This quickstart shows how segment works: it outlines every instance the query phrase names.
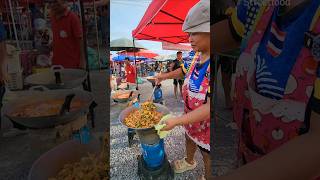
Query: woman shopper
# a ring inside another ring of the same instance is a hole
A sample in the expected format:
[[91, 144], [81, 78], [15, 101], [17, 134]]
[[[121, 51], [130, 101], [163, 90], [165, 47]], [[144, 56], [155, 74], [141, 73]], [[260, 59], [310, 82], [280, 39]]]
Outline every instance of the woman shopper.
[[320, 70], [319, 66], [320, 56], [320, 43], [319, 39], [320, 29], [320, 16], [319, 0], [264, 1], [259, 3], [250, 2], [245, 0], [240, 0], [236, 9], [230, 9], [228, 13], [230, 17], [212, 25], [211, 30], [213, 34], [213, 50], [217, 52], [226, 52], [238, 47], [241, 41], [241, 54], [237, 63], [237, 76], [235, 82], [234, 105], [234, 118], [238, 125], [240, 134], [239, 153], [239, 158], [245, 165], [227, 176], [217, 178], [217, 180], [257, 180], [268, 180], [272, 179], [291, 180], [302, 179], [307, 180], [314, 179], [320, 175], [320, 145], [319, 141], [320, 131], [320, 78]]
[[179, 125], [183, 125], [186, 131], [186, 157], [180, 160], [174, 161], [173, 166], [175, 173], [181, 173], [193, 169], [197, 166], [197, 162], [193, 158], [198, 146], [201, 151], [205, 166], [205, 179], [211, 179], [210, 143], [210, 64], [210, 0], [202, 0], [194, 6], [189, 12], [183, 25], [183, 31], [189, 33], [189, 40], [192, 47], [197, 53], [189, 67], [185, 67], [185, 63], [178, 69], [168, 73], [162, 73], [157, 76], [157, 83], [167, 79], [180, 79], [185, 77], [182, 93], [185, 104], [185, 114], [179, 117], [169, 119], [165, 122], [166, 126], [161, 130], [169, 130]]

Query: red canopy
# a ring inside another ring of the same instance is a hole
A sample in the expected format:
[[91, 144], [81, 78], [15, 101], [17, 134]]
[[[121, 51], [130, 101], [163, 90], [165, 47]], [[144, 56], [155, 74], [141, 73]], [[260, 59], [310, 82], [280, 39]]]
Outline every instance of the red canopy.
[[159, 55], [159, 54], [156, 53], [150, 50], [142, 49], [139, 50], [139, 51], [135, 53], [133, 52], [128, 52], [124, 51], [117, 53], [120, 54], [124, 54], [130, 56], [140, 56], [148, 58], [153, 58]]
[[149, 6], [139, 24], [136, 29], [131, 32], [134, 38], [142, 40], [147, 40], [167, 42], [174, 43], [184, 43], [188, 42], [188, 38], [187, 34], [182, 31], [182, 25], [188, 12], [199, 0], [153, 0]]
[[[21, 0], [20, 3], [24, 6], [28, 5], [26, 4], [28, 3], [43, 4], [44, 2], [44, 0]], [[93, 2], [94, 0], [82, 0], [84, 2]], [[70, 2], [78, 2], [78, 0], [67, 0]], [[95, 0], [96, 1], [97, 1], [99, 0]]]
[[174, 50], [187, 51], [191, 51], [192, 49], [191, 45], [190, 44], [186, 45], [182, 44], [174, 44], [166, 42], [162, 42], [162, 49], [165, 50]]

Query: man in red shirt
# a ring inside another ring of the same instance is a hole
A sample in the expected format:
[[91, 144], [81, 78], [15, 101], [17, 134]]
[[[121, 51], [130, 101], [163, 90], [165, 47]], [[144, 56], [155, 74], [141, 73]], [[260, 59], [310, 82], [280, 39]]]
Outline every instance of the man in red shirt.
[[128, 83], [136, 83], [136, 70], [134, 66], [132, 65], [131, 64], [128, 57], [127, 59], [126, 57], [125, 61], [125, 65], [126, 79]]
[[53, 50], [53, 57], [52, 61], [53, 65], [61, 65], [65, 68], [85, 68], [85, 59], [83, 41], [83, 36], [81, 23], [79, 17], [68, 9], [67, 2], [66, 0], [47, 0], [50, 4], [50, 9], [51, 23], [53, 35], [53, 44], [52, 42]]

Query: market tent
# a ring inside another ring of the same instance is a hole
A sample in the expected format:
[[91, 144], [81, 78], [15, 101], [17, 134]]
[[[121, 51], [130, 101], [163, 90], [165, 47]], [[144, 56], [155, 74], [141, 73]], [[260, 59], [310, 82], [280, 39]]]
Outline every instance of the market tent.
[[148, 58], [153, 58], [157, 56], [158, 56], [158, 54], [150, 50], [140, 49], [139, 51], [134, 53], [132, 52], [128, 52], [124, 51], [119, 53], [120, 54], [125, 54], [131, 56], [135, 56], [133, 55], [140, 56]]
[[184, 43], [186, 44], [175, 44], [166, 42], [162, 42], [162, 49], [165, 50], [172, 50], [187, 51], [191, 51], [192, 49], [191, 45], [188, 43], [189, 44]]
[[132, 31], [133, 37], [140, 40], [147, 40], [167, 42], [174, 43], [184, 43], [188, 42], [188, 35], [182, 31], [182, 26], [186, 16], [191, 7], [193, 7], [200, 0], [182, 0], [184, 1], [176, 0], [153, 0], [149, 6], [139, 24], [136, 29]]
[[129, 39], [125, 38], [121, 38], [113, 40], [110, 43], [110, 51], [119, 51], [123, 50], [130, 51], [136, 50], [136, 51], [140, 49], [144, 49], [145, 48], [141, 45], [137, 43], [133, 44], [133, 41]]
[[[127, 58], [129, 58], [130, 61], [134, 61], [135, 59], [135, 57], [134, 56], [120, 55], [119, 56], [113, 57], [112, 60], [117, 62], [122, 61], [123, 61]], [[136, 57], [136, 60], [146, 60], [149, 58], [143, 57]]]
[[176, 54], [173, 54], [169, 55], [160, 55], [155, 57], [154, 59], [156, 59], [156, 61], [164, 61], [175, 60], [177, 56]]

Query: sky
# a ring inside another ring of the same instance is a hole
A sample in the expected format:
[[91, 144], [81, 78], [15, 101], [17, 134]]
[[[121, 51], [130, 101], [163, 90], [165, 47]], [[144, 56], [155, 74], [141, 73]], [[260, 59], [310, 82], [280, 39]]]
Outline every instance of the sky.
[[[148, 7], [152, 0], [110, 0], [110, 40], [112, 40], [125, 37], [125, 38], [132, 39], [131, 33], [133, 29], [135, 29], [139, 23]], [[155, 52], [161, 55], [168, 55], [173, 54], [177, 51], [162, 50], [161, 42], [147, 41], [141, 40], [137, 40], [137, 42], [146, 48]]]

